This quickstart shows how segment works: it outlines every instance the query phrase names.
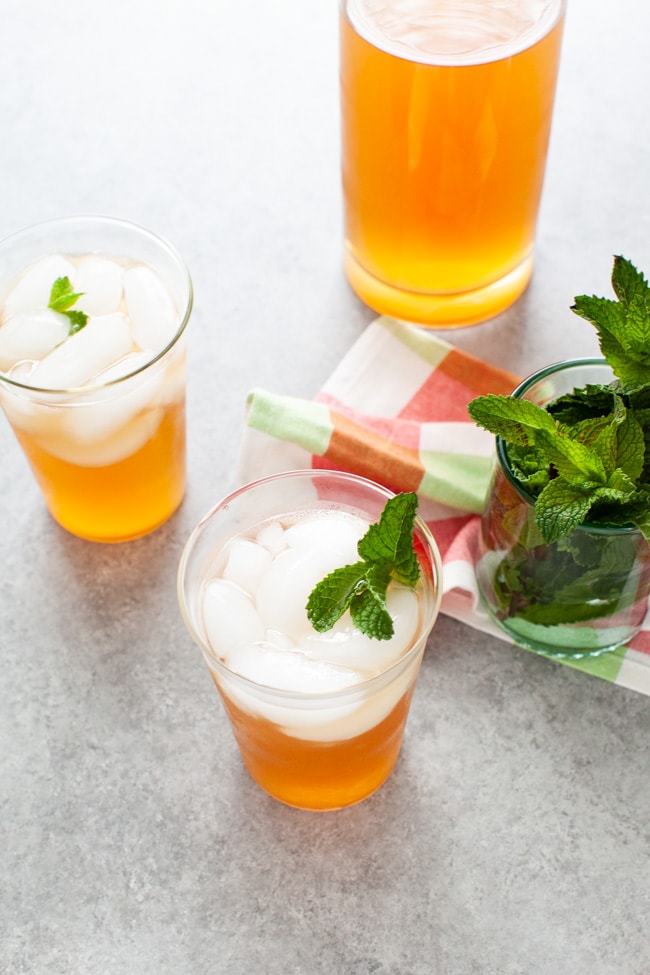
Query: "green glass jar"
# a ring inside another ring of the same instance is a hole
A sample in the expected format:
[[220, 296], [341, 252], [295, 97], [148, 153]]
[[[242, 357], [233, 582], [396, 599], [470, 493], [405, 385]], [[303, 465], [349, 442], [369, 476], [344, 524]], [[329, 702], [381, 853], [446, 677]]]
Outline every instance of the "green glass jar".
[[[494, 473], [483, 518], [476, 578], [490, 617], [520, 645], [561, 658], [592, 656], [610, 651], [628, 642], [640, 628], [647, 610], [650, 587], [650, 545], [636, 527], [584, 523], [556, 542], [546, 544], [535, 521], [535, 499], [514, 476], [505, 442], [497, 436]], [[583, 359], [553, 364], [527, 378], [511, 394], [543, 406], [565, 394], [589, 384], [604, 384], [613, 380], [613, 372], [603, 359]]]

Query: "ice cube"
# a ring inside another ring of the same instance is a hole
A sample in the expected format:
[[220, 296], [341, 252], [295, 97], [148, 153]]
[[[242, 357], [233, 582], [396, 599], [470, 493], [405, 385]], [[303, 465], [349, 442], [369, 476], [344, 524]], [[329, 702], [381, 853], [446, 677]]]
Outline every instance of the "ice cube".
[[[363, 677], [350, 669], [335, 668], [308, 660], [295, 652], [278, 650], [268, 646], [248, 646], [236, 648], [229, 656], [229, 667], [259, 685], [274, 688], [270, 691], [249, 688], [222, 673], [215, 673], [215, 678], [223, 694], [241, 709], [281, 727], [286, 734], [302, 739], [318, 741], [331, 741], [359, 734], [358, 723], [355, 719], [363, 700], [361, 693], [354, 690]], [[334, 698], [327, 703], [316, 695], [322, 694], [334, 694]], [[278, 690], [288, 691], [284, 699]]]
[[55, 416], [53, 409], [49, 428], [42, 422], [42, 429], [34, 431], [44, 451], [68, 463], [83, 467], [102, 467], [117, 463], [136, 453], [154, 436], [160, 425], [164, 412], [159, 409], [147, 410], [102, 439], [82, 442], [70, 436], [70, 409], [62, 406]]
[[183, 346], [183, 339], [181, 339], [172, 352], [164, 357], [165, 379], [161, 394], [161, 402], [168, 404], [183, 402], [185, 396], [186, 382], [186, 363], [185, 350]]
[[7, 296], [4, 304], [6, 317], [10, 317], [19, 312], [36, 310], [46, 308], [49, 304], [52, 287], [56, 279], [60, 277], [67, 277], [73, 280], [75, 269], [71, 262], [61, 255], [53, 255], [40, 259], [23, 273]]
[[226, 657], [234, 647], [263, 641], [265, 633], [265, 628], [250, 598], [237, 586], [229, 580], [212, 579], [206, 587], [203, 602], [203, 619], [208, 641], [217, 655]]
[[160, 278], [150, 267], [140, 265], [125, 270], [123, 281], [127, 312], [131, 322], [135, 340], [141, 349], [150, 349], [158, 352], [171, 341], [176, 333], [180, 324], [179, 317], [170, 295]]
[[286, 530], [285, 538], [288, 545], [295, 548], [327, 550], [337, 554], [341, 566], [353, 562], [360, 561], [356, 546], [367, 530], [368, 524], [360, 518], [345, 513], [337, 512], [298, 521]]
[[37, 311], [17, 313], [7, 320], [0, 330], [0, 369], [5, 371], [21, 360], [40, 359], [49, 353], [66, 339], [69, 333], [70, 323], [67, 317], [46, 308]]
[[[98, 443], [123, 427], [144, 410], [158, 412], [159, 393], [164, 380], [164, 371], [154, 366], [115, 385], [85, 395], [67, 408], [66, 428], [70, 437], [80, 444]], [[126, 357], [113, 366], [94, 377], [93, 382], [101, 383], [118, 378], [137, 366], [142, 353], [136, 353]]]
[[323, 577], [341, 565], [340, 556], [335, 552], [306, 549], [287, 548], [278, 554], [261, 581], [256, 596], [256, 605], [266, 627], [279, 630], [297, 642], [301, 636], [311, 630], [305, 608], [310, 591]]
[[269, 568], [272, 561], [271, 555], [267, 549], [251, 540], [240, 538], [236, 538], [229, 544], [227, 561], [222, 576], [238, 585], [252, 596], [258, 587], [262, 577]]
[[[42, 434], [46, 438], [53, 426], [57, 429], [58, 418], [56, 409], [48, 405], [44, 405], [35, 401], [29, 393], [5, 383], [0, 383], [0, 400], [5, 413], [12, 426], [17, 430], [38, 435]], [[21, 363], [10, 370], [9, 376], [20, 382], [29, 383], [33, 364]]]
[[37, 362], [33, 360], [21, 360], [13, 365], [7, 372], [8, 377], [20, 383], [29, 384], [29, 378]]
[[113, 363], [107, 368], [99, 373], [94, 377], [94, 382], [98, 384], [108, 383], [126, 376], [147, 365], [151, 360], [151, 355], [147, 352], [132, 352]]
[[131, 351], [132, 347], [132, 337], [126, 318], [120, 312], [91, 319], [83, 328], [39, 362], [31, 374], [31, 381], [34, 386], [47, 389], [62, 389], [82, 386], [91, 380], [99, 373]]
[[122, 284], [123, 268], [113, 260], [96, 256], [85, 257], [80, 261], [74, 275], [73, 283], [75, 292], [82, 292], [82, 296], [76, 301], [74, 308], [79, 309], [91, 316], [105, 315], [117, 311], [122, 300]]
[[386, 604], [394, 625], [394, 636], [388, 640], [372, 639], [355, 628], [348, 612], [327, 632], [310, 634], [301, 645], [307, 655], [312, 659], [325, 660], [332, 664], [352, 667], [364, 673], [369, 677], [381, 672], [398, 660], [411, 645], [416, 634], [419, 620], [419, 604], [417, 594], [412, 590], [400, 586], [388, 590]]
[[334, 666], [324, 661], [310, 660], [299, 651], [275, 648], [265, 644], [246, 644], [242, 642], [233, 647], [227, 655], [226, 661], [229, 668], [241, 676], [262, 685], [288, 691], [304, 693], [326, 693], [343, 689], [363, 681], [363, 676], [347, 668]]
[[286, 547], [286, 541], [284, 535], [284, 529], [280, 523], [274, 521], [263, 526], [256, 535], [256, 540], [259, 544], [264, 546], [274, 556], [276, 555]]
[[295, 646], [289, 637], [279, 631], [271, 629], [267, 629], [265, 637], [265, 642], [276, 649], [295, 649]]

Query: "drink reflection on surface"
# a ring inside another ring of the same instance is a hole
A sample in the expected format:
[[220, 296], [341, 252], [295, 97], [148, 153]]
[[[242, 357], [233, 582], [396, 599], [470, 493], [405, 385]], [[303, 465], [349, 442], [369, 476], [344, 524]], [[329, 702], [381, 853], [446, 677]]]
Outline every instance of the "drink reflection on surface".
[[342, 173], [345, 203], [346, 274], [360, 297], [378, 311], [427, 325], [466, 325], [482, 320], [506, 308], [526, 287], [532, 271], [534, 238], [549, 138], [563, 22], [563, 0], [515, 0], [498, 6], [466, 0], [405, 0], [389, 3], [373, 0], [343, 0], [341, 18]]

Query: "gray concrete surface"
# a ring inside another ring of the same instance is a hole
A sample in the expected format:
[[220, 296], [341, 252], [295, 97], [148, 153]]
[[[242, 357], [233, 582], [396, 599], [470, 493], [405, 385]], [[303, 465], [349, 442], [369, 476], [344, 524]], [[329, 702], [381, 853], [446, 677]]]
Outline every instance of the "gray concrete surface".
[[[131, 218], [170, 238], [186, 258], [195, 280], [196, 304], [190, 332], [189, 490], [181, 511], [155, 535], [123, 546], [100, 547], [69, 536], [51, 521], [7, 423], [0, 421], [1, 612], [0, 753], [0, 972], [15, 975], [649, 975], [650, 699], [575, 672], [441, 618], [427, 651], [398, 768], [383, 790], [356, 808], [324, 816], [297, 812], [268, 799], [246, 776], [202, 660], [183, 628], [174, 593], [179, 553], [194, 523], [232, 485], [247, 391], [254, 386], [311, 397], [372, 317], [342, 280], [338, 153], [336, 5], [333, 0], [181, 0], [51, 4], [26, 0], [5, 6], [0, 67], [1, 233], [69, 212], [99, 212]], [[640, 0], [570, 0], [534, 281], [516, 307], [484, 326], [447, 335], [459, 346], [522, 373], [568, 355], [596, 351], [591, 330], [568, 311], [574, 294], [607, 289], [613, 253], [622, 253], [650, 271], [650, 134], [647, 118], [649, 8]]]

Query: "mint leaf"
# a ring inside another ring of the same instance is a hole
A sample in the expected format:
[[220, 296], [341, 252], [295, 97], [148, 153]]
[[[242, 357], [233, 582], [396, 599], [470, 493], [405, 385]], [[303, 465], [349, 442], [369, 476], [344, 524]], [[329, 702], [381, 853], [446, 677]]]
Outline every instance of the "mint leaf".
[[601, 351], [625, 388], [632, 389], [650, 383], [650, 290], [643, 274], [637, 270], [631, 262], [622, 257], [616, 257], [612, 274], [612, 284], [618, 300], [583, 295], [575, 298], [572, 310], [593, 324], [597, 330]]
[[536, 500], [536, 521], [546, 542], [551, 543], [572, 531], [585, 519], [594, 501], [594, 489], [576, 484], [572, 484], [558, 478], [549, 482]]
[[87, 324], [88, 316], [80, 310], [70, 310], [83, 293], [75, 293], [68, 277], [64, 276], [56, 279], [52, 287], [48, 307], [53, 310], [68, 317], [71, 324], [69, 334], [74, 334], [80, 330]]
[[596, 451], [574, 439], [566, 431], [556, 430], [552, 435], [546, 431], [540, 431], [538, 437], [538, 446], [545, 451], [549, 461], [561, 476], [571, 482], [580, 483], [585, 481], [606, 482], [606, 473], [602, 459]]
[[88, 316], [83, 312], [79, 310], [73, 310], [65, 312], [71, 323], [69, 334], [72, 335], [79, 331], [87, 324]]
[[392, 619], [385, 606], [385, 601], [378, 598], [376, 594], [369, 589], [362, 592], [352, 603], [350, 609], [352, 621], [359, 630], [369, 637], [380, 640], [390, 639], [394, 633], [394, 625]]
[[55, 311], [64, 312], [74, 304], [80, 294], [74, 293], [69, 278], [65, 276], [56, 279], [51, 289], [49, 307]]
[[614, 260], [612, 275], [612, 286], [617, 297], [623, 305], [629, 307], [635, 298], [639, 297], [647, 301], [650, 297], [650, 288], [644, 274], [636, 269], [631, 261], [619, 255]]
[[[385, 603], [386, 594], [391, 578], [396, 576], [391, 572], [390, 563], [366, 563], [365, 581], [368, 589], [380, 602]], [[417, 578], [419, 578], [419, 565], [416, 557], [415, 558], [418, 575], [413, 583], [413, 587], [417, 582]]]
[[635, 482], [640, 478], [644, 470], [645, 456], [645, 440], [643, 428], [632, 411], [626, 411], [624, 419], [616, 426], [616, 467], [624, 471], [631, 480]]
[[647, 351], [650, 340], [650, 318], [648, 311], [647, 300], [637, 295], [631, 301], [626, 318], [626, 333], [624, 345], [627, 350], [638, 354], [644, 363], [648, 363]]
[[307, 615], [317, 632], [323, 632], [329, 630], [350, 606], [353, 597], [359, 588], [364, 588], [367, 566], [365, 562], [360, 562], [342, 567], [327, 575], [311, 592], [307, 604]]
[[551, 433], [555, 432], [557, 425], [546, 409], [526, 400], [495, 394], [488, 394], [472, 400], [467, 408], [471, 418], [480, 426], [502, 437], [505, 441], [523, 446], [531, 446], [536, 444], [538, 431], [545, 430]]
[[616, 382], [605, 386], [589, 384], [580, 389], [575, 389], [570, 393], [559, 397], [546, 406], [546, 410], [558, 421], [565, 426], [576, 426], [579, 422], [591, 420], [602, 421], [610, 412], [613, 408], [612, 397], [616, 391]]
[[377, 523], [369, 526], [368, 530], [357, 546], [362, 561], [335, 570], [318, 583], [311, 592], [306, 605], [307, 615], [314, 629], [320, 632], [328, 631], [348, 608], [355, 626], [367, 636], [377, 639], [391, 639], [394, 631], [393, 621], [386, 607], [386, 594], [391, 580], [414, 588], [420, 576], [420, 569], [413, 543], [413, 531], [418, 502], [416, 493], [410, 492], [396, 495], [387, 502]]
[[409, 586], [415, 586], [419, 577], [419, 566], [412, 542], [413, 526], [418, 504], [417, 494], [411, 492], [399, 494], [388, 502], [381, 514], [379, 522], [369, 527], [368, 531], [358, 544], [359, 555], [367, 562], [390, 566], [395, 579]]

